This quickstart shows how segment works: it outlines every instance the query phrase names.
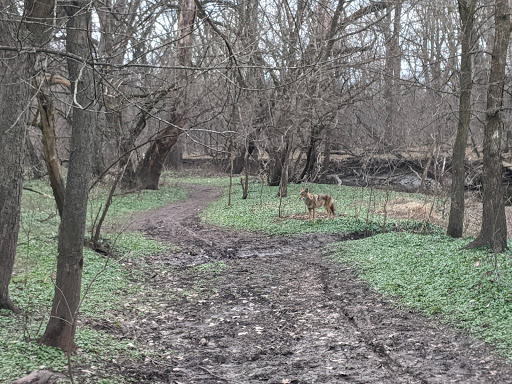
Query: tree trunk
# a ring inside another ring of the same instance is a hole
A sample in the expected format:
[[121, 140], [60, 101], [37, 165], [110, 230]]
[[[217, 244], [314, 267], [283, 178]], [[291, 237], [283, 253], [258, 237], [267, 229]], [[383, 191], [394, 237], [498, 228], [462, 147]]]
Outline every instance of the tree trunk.
[[[91, 170], [91, 155], [92, 135], [95, 125], [95, 97], [93, 76], [91, 68], [83, 63], [68, 58], [68, 68], [75, 102], [73, 103], [72, 130], [69, 165], [63, 212], [59, 233], [57, 268], [57, 275], [55, 285], [55, 293], [49, 322], [40, 343], [72, 352], [75, 348], [74, 338], [76, 329], [76, 319], [79, 307], [83, 261], [83, 253], [88, 193]], [[91, 61], [89, 47], [91, 13], [86, 0], [76, 0], [65, 7], [68, 17], [66, 42], [67, 52]]]
[[471, 116], [472, 68], [472, 54], [473, 30], [475, 15], [475, 11], [477, 0], [458, 0], [459, 12], [462, 25], [462, 44], [460, 81], [459, 116], [457, 128], [457, 133], [453, 149], [452, 170], [451, 200], [450, 211], [447, 234], [455, 238], [461, 237], [463, 233], [463, 229], [465, 205], [464, 195], [465, 189], [465, 175], [464, 162]]
[[[22, 167], [25, 145], [26, 114], [29, 109], [27, 105], [30, 101], [30, 90], [29, 81], [35, 60], [35, 55], [30, 53], [10, 53], [0, 51], [0, 78], [2, 82], [0, 89], [0, 114], [2, 118], [0, 125], [0, 182], [0, 308], [18, 311], [17, 307], [10, 300], [8, 288], [13, 269], [19, 229], [22, 186]], [[0, 0], [0, 7], [3, 11], [2, 20], [0, 24], [0, 45], [4, 46], [19, 47], [20, 42], [37, 45], [47, 40], [52, 29], [44, 24], [44, 20], [53, 14], [53, 8], [54, 2], [44, 0], [36, 2], [29, 0], [25, 1], [25, 10], [24, 14], [26, 22], [20, 25], [21, 21], [15, 19], [18, 13], [16, 8], [10, 1]]]
[[51, 186], [59, 214], [61, 218], [64, 204], [65, 184], [61, 174], [60, 160], [58, 156], [57, 149], [55, 126], [55, 109], [50, 99], [41, 91], [37, 94], [38, 102], [38, 107], [40, 118], [40, 126], [42, 134], [43, 153], [50, 181]]
[[269, 163], [268, 186], [279, 186], [283, 169], [284, 157], [283, 151], [278, 149], [274, 150], [269, 150], [269, 157], [270, 155]]
[[316, 164], [317, 158], [317, 148], [320, 141], [320, 136], [323, 129], [316, 124], [312, 129], [310, 138], [310, 142], [306, 152], [306, 162], [303, 170], [299, 178], [300, 181], [312, 181], [313, 171]]
[[242, 200], [243, 199], [247, 199], [248, 195], [248, 191], [249, 183], [248, 178], [249, 180], [249, 152], [248, 148], [250, 148], [250, 144], [245, 151], [244, 160], [244, 168], [243, 166], [244, 172], [244, 181], [242, 186], [243, 190]]
[[168, 127], [161, 132], [150, 146], [143, 160], [138, 167], [136, 177], [136, 184], [143, 189], [156, 190], [158, 189], [160, 177], [163, 170], [164, 163], [170, 151], [177, 141], [182, 132], [181, 128], [170, 124]]
[[254, 141], [250, 139], [249, 141], [248, 139], [248, 145], [243, 147], [234, 160], [234, 166], [233, 173], [236, 174], [241, 174], [244, 169], [246, 165], [246, 161], [249, 156], [252, 156], [253, 153], [256, 148]]
[[279, 185], [279, 190], [277, 196], [281, 198], [283, 197], [287, 197], [287, 189], [289, 181], [289, 168], [291, 148], [293, 148], [293, 137], [289, 138], [289, 139], [285, 136], [286, 143], [283, 151], [282, 160], [282, 170]]
[[[154, 190], [158, 189], [159, 180], [162, 172], [165, 161], [171, 149], [177, 141], [180, 134], [184, 131], [186, 123], [185, 113], [186, 108], [187, 90], [189, 78], [187, 69], [183, 68], [178, 74], [178, 91], [174, 100], [169, 120], [170, 124], [162, 131], [157, 135], [156, 139], [150, 146], [143, 160], [137, 169], [136, 178], [136, 183], [143, 189], [150, 189]], [[179, 65], [186, 67], [191, 65], [192, 49], [191, 41], [193, 36], [193, 32], [196, 14], [196, 8], [194, 0], [181, 0], [180, 16], [178, 25], [179, 35], [177, 50], [178, 50], [178, 61]]]
[[483, 208], [482, 227], [479, 236], [467, 247], [476, 247], [484, 245], [489, 245], [493, 252], [501, 252], [507, 248], [507, 233], [502, 176], [502, 139], [503, 125], [500, 114], [502, 109], [506, 61], [510, 35], [510, 8], [508, 0], [495, 0], [495, 35], [492, 55], [487, 98], [485, 134], [484, 138], [483, 155]]
[[[3, 180], [0, 184], [0, 308], [12, 310], [19, 313], [17, 307], [10, 300], [8, 288], [13, 269], [17, 243], [20, 219], [20, 208], [22, 188], [22, 163], [24, 158], [26, 118], [25, 108], [30, 96], [30, 89], [23, 80], [34, 62], [27, 55], [7, 54], [0, 53], [0, 76], [3, 84], [0, 88], [0, 115], [2, 119], [0, 126], [0, 180]], [[10, 37], [10, 32], [4, 29], [5, 24], [0, 22], [0, 44], [4, 45], [4, 38]], [[2, 8], [6, 5], [2, 1]], [[2, 63], [9, 62], [9, 66]]]
[[[392, 21], [391, 11], [389, 8], [386, 23], [386, 42], [385, 46], [386, 50], [385, 79], [384, 95], [385, 103], [385, 110], [384, 133], [385, 135], [384, 142], [391, 146], [395, 141], [395, 129], [396, 101], [397, 85], [400, 77], [401, 59], [399, 41], [399, 36], [401, 24], [401, 18], [402, 0], [397, 0], [394, 5], [394, 18]], [[391, 32], [391, 25], [394, 27]]]

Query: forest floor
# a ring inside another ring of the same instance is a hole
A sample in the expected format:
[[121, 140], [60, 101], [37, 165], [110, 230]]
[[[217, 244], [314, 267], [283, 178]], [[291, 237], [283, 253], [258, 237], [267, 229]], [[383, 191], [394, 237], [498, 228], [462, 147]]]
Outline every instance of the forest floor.
[[139, 383], [457, 383], [512, 383], [512, 366], [493, 352], [492, 348], [460, 331], [399, 306], [374, 291], [350, 268], [331, 260], [323, 246], [344, 239], [339, 236], [314, 234], [291, 237], [275, 237], [261, 233], [233, 231], [213, 227], [200, 222], [199, 213], [207, 204], [220, 196], [221, 190], [206, 186], [190, 186], [190, 198], [138, 216], [130, 229], [144, 232], [153, 238], [180, 246], [180, 251], [127, 262], [139, 278], [142, 270], [146, 289], [131, 302], [127, 302], [118, 315], [119, 323], [115, 326], [106, 322], [91, 325], [148, 346], [154, 353], [122, 361], [113, 360], [109, 368], [120, 375]]

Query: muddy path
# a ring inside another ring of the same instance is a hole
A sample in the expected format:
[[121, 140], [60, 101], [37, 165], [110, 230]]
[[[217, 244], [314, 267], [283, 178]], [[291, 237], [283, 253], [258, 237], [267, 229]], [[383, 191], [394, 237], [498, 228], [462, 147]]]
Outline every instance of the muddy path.
[[[315, 235], [296, 237], [273, 237], [265, 234], [229, 231], [202, 224], [197, 215], [208, 203], [219, 196], [220, 190], [196, 185], [190, 188], [190, 198], [139, 216], [131, 228], [143, 231], [155, 238], [181, 246], [181, 251], [140, 261], [153, 271], [144, 275], [145, 293], [127, 305], [119, 316], [124, 319], [115, 331], [122, 337], [130, 337], [158, 352], [150, 355], [123, 361], [112, 360], [111, 367], [127, 378], [139, 383], [512, 383], [512, 367], [495, 355], [489, 347], [465, 334], [406, 310], [399, 309], [358, 279], [353, 270], [329, 260], [323, 245], [342, 239], [334, 235]], [[107, 324], [95, 324], [99, 328], [112, 328]]]

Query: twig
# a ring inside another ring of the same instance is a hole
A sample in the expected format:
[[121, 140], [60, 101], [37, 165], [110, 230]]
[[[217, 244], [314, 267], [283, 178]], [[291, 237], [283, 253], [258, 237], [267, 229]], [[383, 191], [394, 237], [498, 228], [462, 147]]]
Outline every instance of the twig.
[[203, 370], [212, 376], [218, 379], [223, 381], [228, 382], [228, 380], [222, 377], [215, 374], [206, 368], [201, 366], [198, 367]]
[[43, 196], [47, 198], [54, 199], [54, 197], [50, 195], [44, 193], [33, 189], [28, 187], [23, 187], [23, 190], [25, 190], [33, 192]]

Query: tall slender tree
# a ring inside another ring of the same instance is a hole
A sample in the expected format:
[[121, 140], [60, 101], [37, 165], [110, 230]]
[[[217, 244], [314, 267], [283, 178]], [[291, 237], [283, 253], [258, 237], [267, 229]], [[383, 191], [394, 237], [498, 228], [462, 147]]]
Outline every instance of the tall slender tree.
[[447, 232], [450, 236], [457, 238], [462, 236], [464, 219], [465, 203], [464, 195], [465, 189], [465, 175], [464, 162], [471, 116], [471, 94], [473, 81], [472, 78], [472, 49], [475, 15], [477, 0], [459, 0], [458, 5], [461, 24], [461, 55], [460, 78], [459, 112], [458, 118], [457, 133], [453, 150], [452, 165], [452, 171], [451, 200], [449, 220]]
[[479, 235], [468, 247], [475, 247], [487, 245], [495, 252], [500, 252], [508, 248], [507, 243], [507, 233], [502, 174], [502, 142], [503, 124], [501, 116], [505, 78], [505, 69], [511, 30], [510, 9], [509, 0], [495, 0], [495, 30], [487, 95], [487, 100], [484, 143], [483, 150], [483, 204], [482, 227]]
[[92, 60], [90, 45], [91, 17], [91, 3], [87, 0], [75, 0], [66, 4], [65, 9], [68, 19], [66, 27], [66, 51], [82, 60], [68, 58], [69, 79], [72, 85], [73, 103], [72, 130], [69, 165], [62, 217], [59, 229], [59, 237], [55, 291], [50, 319], [40, 342], [67, 351], [73, 351], [76, 347], [74, 341], [76, 322], [80, 301], [82, 271], [84, 264], [83, 253], [86, 222], [87, 202], [91, 171], [91, 154], [92, 136], [95, 125], [96, 110], [95, 112], [96, 99], [93, 72], [88, 63]]
[[[30, 78], [35, 75], [36, 56], [32, 49], [45, 44], [52, 31], [52, 24], [44, 23], [53, 15], [54, 1], [43, 0], [39, 1], [27, 0], [25, 4], [24, 18], [20, 17], [15, 4], [7, 0], [0, 0], [0, 45], [11, 48], [11, 50], [0, 51], [0, 80], [3, 84], [0, 88], [0, 114], [2, 118], [0, 124], [0, 182], [0, 308], [19, 311], [10, 299], [8, 289], [14, 264], [20, 220], [20, 207], [22, 188], [22, 162], [24, 157], [26, 121], [31, 97]], [[25, 50], [28, 45], [31, 49]]]

